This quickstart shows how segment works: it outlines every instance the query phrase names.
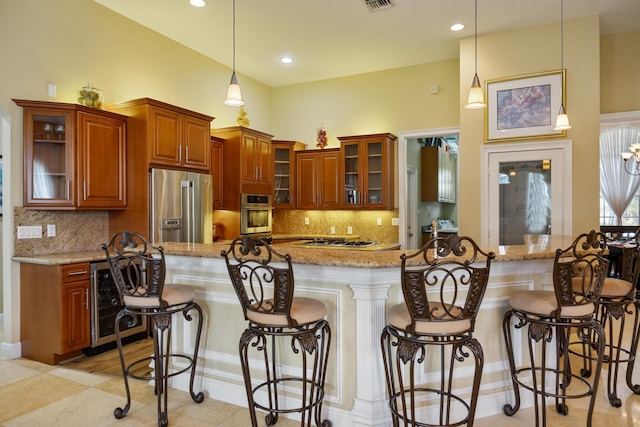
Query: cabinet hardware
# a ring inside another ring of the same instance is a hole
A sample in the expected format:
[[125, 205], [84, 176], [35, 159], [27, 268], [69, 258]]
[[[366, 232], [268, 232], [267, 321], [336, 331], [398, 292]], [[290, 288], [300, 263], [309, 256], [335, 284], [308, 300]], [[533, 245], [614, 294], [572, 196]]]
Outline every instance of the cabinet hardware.
[[85, 289], [85, 308], [88, 309], [89, 309], [89, 298], [88, 289]]
[[182, 147], [180, 144], [178, 148], [179, 154], [179, 163], [183, 162], [182, 161]]
[[82, 271], [71, 272], [68, 274], [69, 276], [84, 275], [89, 273], [89, 272], [85, 270], [80, 270]]
[[83, 184], [83, 200], [86, 200], [87, 199], [86, 186], [86, 181], [84, 181]]
[[185, 148], [185, 162], [188, 162], [189, 160], [189, 148], [187, 145]]
[[70, 199], [71, 187], [71, 182], [69, 179], [67, 182], [66, 195], [66, 199], [68, 200]]

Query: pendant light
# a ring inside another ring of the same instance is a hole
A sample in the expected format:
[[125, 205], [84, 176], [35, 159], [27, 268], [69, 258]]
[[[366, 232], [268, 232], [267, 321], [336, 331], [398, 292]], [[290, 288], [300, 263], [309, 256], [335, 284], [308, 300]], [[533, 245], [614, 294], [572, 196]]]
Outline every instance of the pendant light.
[[230, 83], [228, 89], [227, 98], [224, 102], [225, 105], [232, 106], [242, 106], [245, 104], [242, 98], [240, 87], [236, 76], [235, 69], [235, 61], [236, 51], [235, 47], [236, 31], [235, 27], [236, 23], [235, 13], [236, 9], [236, 4], [235, 0], [233, 0], [233, 69], [231, 78]]
[[466, 109], [478, 109], [485, 108], [486, 104], [484, 100], [484, 96], [482, 88], [478, 77], [477, 70], [477, 0], [475, 0], [475, 26], [474, 30], [475, 48], [475, 74], [472, 83], [468, 98], [468, 102], [465, 106]]
[[[564, 107], [563, 103], [561, 102], [554, 130], [565, 130], [570, 129], [573, 127], [569, 124], [569, 120]], [[564, 51], [564, 30], [563, 7], [563, 0], [561, 0], [561, 70], [564, 71], [563, 61]]]

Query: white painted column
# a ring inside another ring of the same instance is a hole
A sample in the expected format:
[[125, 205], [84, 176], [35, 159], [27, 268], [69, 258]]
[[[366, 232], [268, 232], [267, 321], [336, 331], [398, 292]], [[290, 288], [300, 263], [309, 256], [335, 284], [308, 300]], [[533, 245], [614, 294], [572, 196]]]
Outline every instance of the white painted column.
[[388, 290], [391, 284], [387, 283], [384, 284], [350, 284], [356, 303], [356, 331], [357, 382], [356, 395], [351, 413], [353, 420], [353, 426], [361, 427], [368, 426], [391, 426], [391, 421], [386, 392], [385, 377], [380, 345], [380, 337], [383, 329], [386, 324], [385, 307], [385, 301], [388, 297]]

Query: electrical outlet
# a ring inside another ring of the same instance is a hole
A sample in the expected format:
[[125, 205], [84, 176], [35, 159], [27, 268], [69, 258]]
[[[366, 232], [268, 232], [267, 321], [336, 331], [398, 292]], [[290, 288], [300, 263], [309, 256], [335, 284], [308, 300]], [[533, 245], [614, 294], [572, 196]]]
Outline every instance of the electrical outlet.
[[56, 225], [54, 224], [51, 224], [47, 225], [47, 236], [50, 237], [55, 237], [56, 235]]
[[349, 235], [353, 234], [353, 231], [352, 226], [348, 226], [347, 230], [347, 234], [349, 234]]
[[377, 225], [380, 226], [382, 225], [382, 218], [377, 218]]
[[335, 234], [336, 233], [335, 228], [335, 226], [331, 226], [330, 231], [331, 234]]
[[310, 224], [310, 220], [309, 217], [305, 217], [304, 219], [304, 223], [305, 225], [309, 225]]
[[399, 218], [392, 218], [391, 225], [394, 226], [399, 226]]

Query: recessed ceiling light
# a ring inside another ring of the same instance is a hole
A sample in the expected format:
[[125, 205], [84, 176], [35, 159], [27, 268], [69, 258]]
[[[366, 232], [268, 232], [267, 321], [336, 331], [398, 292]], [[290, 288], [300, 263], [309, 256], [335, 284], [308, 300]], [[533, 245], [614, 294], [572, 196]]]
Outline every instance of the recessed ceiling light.
[[282, 59], [281, 57], [281, 62], [287, 64], [292, 63], [293, 61], [293, 59], [289, 57], [283, 57]]
[[204, 0], [190, 0], [190, 4], [196, 7], [204, 7], [206, 3], [205, 2]]
[[464, 25], [462, 24], [455, 24], [450, 27], [451, 32], [452, 31], [459, 31], [463, 29], [464, 27]]

